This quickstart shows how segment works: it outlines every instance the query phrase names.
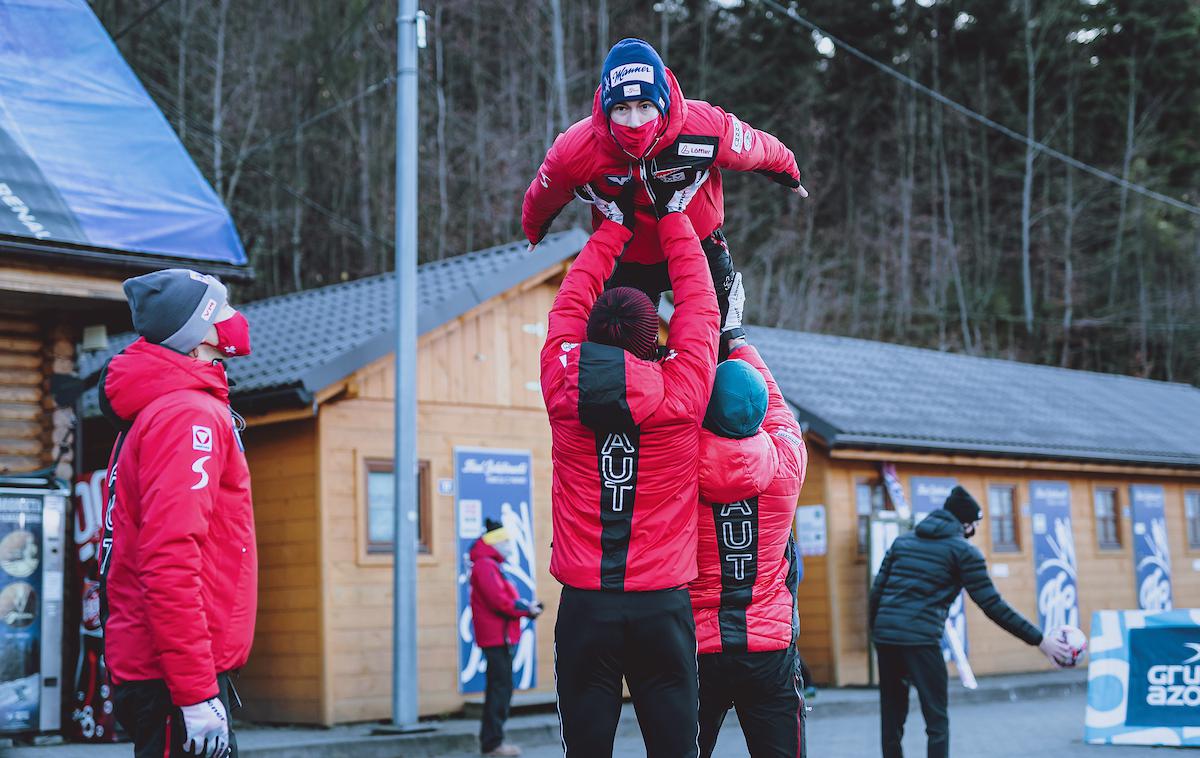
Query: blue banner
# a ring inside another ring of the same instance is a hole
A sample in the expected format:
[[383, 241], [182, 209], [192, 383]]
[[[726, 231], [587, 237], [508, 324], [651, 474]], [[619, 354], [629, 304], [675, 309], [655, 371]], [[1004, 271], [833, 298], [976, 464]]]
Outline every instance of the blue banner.
[[[483, 692], [486, 684], [486, 660], [474, 641], [470, 599], [470, 549], [482, 534], [485, 519], [501, 522], [510, 535], [515, 550], [503, 567], [507, 578], [514, 583], [521, 597], [531, 601], [536, 599], [536, 575], [532, 512], [532, 452], [478, 448], [456, 447], [454, 453], [457, 514], [459, 667], [459, 686], [462, 693]], [[513, 656], [513, 679], [515, 689], [536, 688], [536, 625], [524, 617], [521, 621], [521, 635]]]
[[1069, 483], [1060, 481], [1030, 481], [1033, 547], [1037, 587], [1037, 604], [1040, 626], [1045, 632], [1066, 625], [1080, 627], [1077, 591], [1077, 563], [1072, 528]]
[[[957, 479], [944, 477], [911, 477], [913, 523], [917, 524], [935, 510], [941, 509], [951, 491], [957, 484]], [[969, 647], [965, 609], [966, 594], [964, 589], [949, 609], [948, 620], [952, 627], [956, 630], [963, 645], [963, 653], [969, 656]], [[953, 654], [947, 640], [943, 637], [941, 644], [943, 656], [946, 661], [952, 660]]]
[[1155, 745], [1200, 747], [1200, 609], [1160, 611], [1098, 611], [1093, 616], [1089, 648], [1088, 699], [1085, 721], [1085, 741], [1094, 744]]
[[1165, 515], [1164, 487], [1157, 485], [1130, 485], [1132, 509], [1134, 552], [1139, 609], [1159, 611], [1172, 610], [1172, 590], [1170, 558]]
[[40, 726], [41, 664], [41, 626], [40, 609], [42, 588], [42, 498], [0, 494], [0, 733], [37, 732]]
[[77, 243], [122, 251], [158, 254], [230, 264], [246, 264], [246, 256], [229, 214], [88, 5], [85, 0], [0, 0], [0, 233], [35, 240]]

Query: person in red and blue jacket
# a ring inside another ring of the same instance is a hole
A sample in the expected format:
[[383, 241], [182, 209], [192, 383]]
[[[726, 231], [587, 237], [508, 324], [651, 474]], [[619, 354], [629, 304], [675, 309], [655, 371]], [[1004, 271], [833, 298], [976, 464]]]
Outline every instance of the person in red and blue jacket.
[[[608, 286], [634, 286], [644, 291], [656, 305], [661, 293], [671, 287], [650, 198], [645, 190], [647, 177], [670, 181], [681, 171], [709, 171], [711, 176], [685, 211], [705, 250], [723, 319], [734, 269], [722, 228], [724, 217], [721, 169], [758, 172], [806, 197], [794, 154], [774, 136], [705, 101], [686, 99], [675, 77], [650, 44], [633, 38], [619, 41], [606, 56], [590, 116], [575, 123], [556, 138], [524, 195], [521, 224], [531, 245], [540, 242], [561, 210], [570, 202], [576, 187], [589, 184], [596, 193], [610, 199], [629, 183], [636, 185], [636, 226]], [[593, 228], [599, 230], [605, 217], [598, 211], [593, 212]]]
[[470, 601], [475, 642], [484, 654], [487, 666], [484, 710], [481, 719], [480, 743], [482, 755], [491, 756], [520, 756], [520, 749], [504, 740], [504, 724], [508, 717], [513, 689], [513, 651], [520, 639], [522, 618], [536, 619], [542, 612], [542, 604], [521, 599], [514, 584], [505, 577], [502, 567], [513, 548], [508, 532], [499, 522], [487, 518], [484, 533], [471, 548]]
[[650, 758], [689, 758], [697, 755], [696, 639], [687, 585], [696, 575], [696, 515], [699, 432], [715, 369], [719, 318], [715, 295], [699, 240], [684, 210], [708, 177], [702, 172], [673, 186], [653, 179], [648, 184], [657, 218], [656, 236], [665, 251], [677, 304], [665, 348], [658, 348], [658, 311], [643, 292], [629, 287], [602, 288], [637, 224], [630, 185], [613, 202], [593, 194], [588, 197], [605, 219], [568, 270], [548, 317], [548, 336], [541, 355], [541, 383], [552, 434], [552, 575], [564, 585], [555, 630], [555, 670], [563, 743], [567, 756], [611, 756], [622, 700], [622, 677], [627, 681]]
[[239, 704], [229, 675], [246, 664], [254, 635], [258, 566], [249, 472], [238, 426], [241, 422], [229, 405], [229, 387], [222, 359], [250, 354], [249, 326], [244, 316], [228, 305], [225, 286], [213, 277], [182, 269], [168, 269], [129, 279], [123, 284], [139, 339], [109, 361], [100, 377], [100, 409], [121, 430], [110, 460], [104, 536], [101, 546], [101, 610], [107, 667], [113, 683], [116, 717], [132, 737], [137, 758], [237, 755], [237, 744], [229, 724], [230, 701]]
[[[807, 453], [802, 434], [767, 366], [740, 328], [723, 333], [730, 358], [719, 364], [700, 439], [698, 577], [689, 585], [698, 638], [700, 693], [700, 754], [706, 758], [712, 753], [721, 726], [730, 707], [736, 708], [750, 757], [804, 755], [804, 705], [796, 640], [799, 632], [795, 598], [801, 569], [791, 526], [806, 472]], [[739, 325], [743, 296], [739, 273], [731, 293], [730, 318]]]

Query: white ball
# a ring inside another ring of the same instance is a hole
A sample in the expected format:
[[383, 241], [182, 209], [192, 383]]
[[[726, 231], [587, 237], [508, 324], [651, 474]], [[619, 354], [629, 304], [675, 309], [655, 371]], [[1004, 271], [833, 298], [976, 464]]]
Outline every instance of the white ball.
[[1088, 640], [1085, 634], [1079, 628], [1069, 625], [1063, 625], [1054, 631], [1053, 637], [1064, 642], [1070, 653], [1070, 659], [1058, 661], [1066, 667], [1074, 667], [1082, 658], [1088, 646]]

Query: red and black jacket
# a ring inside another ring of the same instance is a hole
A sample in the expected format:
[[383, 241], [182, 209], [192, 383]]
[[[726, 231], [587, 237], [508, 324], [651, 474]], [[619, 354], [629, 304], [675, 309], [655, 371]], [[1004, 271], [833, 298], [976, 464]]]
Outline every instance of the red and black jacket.
[[721, 437], [706, 429], [701, 431], [699, 480], [700, 486], [698, 576], [690, 588], [699, 653], [774, 651], [793, 645], [796, 632], [793, 626], [798, 565], [791, 528], [808, 458], [800, 429], [771, 374], [754, 347], [744, 344], [728, 356], [746, 361], [764, 375], [769, 395], [768, 411], [759, 433], [741, 440]]
[[[773, 135], [755, 128], [706, 101], [686, 100], [672, 72], [667, 69], [672, 99], [663, 134], [644, 162], [649, 173], [663, 177], [684, 168], [710, 169], [710, 176], [685, 211], [701, 240], [722, 226], [724, 214], [721, 169], [758, 172], [790, 185], [799, 182], [800, 174], [794, 154]], [[528, 239], [535, 244], [543, 237], [562, 208], [573, 199], [573, 188], [590, 183], [602, 193], [615, 196], [628, 180], [641, 184], [638, 162], [619, 146], [609, 129], [609, 120], [600, 103], [600, 89], [596, 90], [591, 117], [580, 120], [556, 138], [524, 196], [521, 223]], [[651, 264], [663, 261], [665, 253], [655, 233], [656, 219], [643, 185], [637, 190], [637, 225], [622, 258], [623, 263]], [[604, 216], [593, 211], [593, 229], [599, 229]]]
[[665, 252], [677, 302], [663, 359], [655, 361], [642, 360], [618, 348], [586, 341], [586, 324], [592, 307], [631, 233], [623, 226], [606, 220], [589, 240], [566, 276], [549, 314], [548, 336], [541, 355], [541, 383], [552, 432], [553, 483], [552, 488], [553, 536], [550, 573], [566, 586], [591, 590], [644, 591], [681, 587], [695, 578], [697, 476], [700, 423], [708, 401], [715, 370], [719, 314], [708, 265], [689, 218], [675, 212], [658, 222], [656, 235]]
[[140, 338], [110, 361], [104, 372], [101, 405], [128, 427], [116, 445], [120, 455], [110, 462], [110, 482], [115, 475], [115, 488], [106, 507], [101, 563], [106, 663], [113, 682], [164, 679], [176, 706], [192, 705], [217, 695], [216, 674], [242, 667], [248, 659], [255, 628], [258, 566], [249, 469], [228, 402], [228, 383], [221, 363], [205, 363]]
[[520, 618], [532, 616], [531, 609], [527, 601], [519, 597], [516, 587], [504, 575], [502, 569], [504, 558], [495, 547], [487, 544], [480, 537], [471, 548], [470, 601], [475, 642], [480, 648], [516, 645], [520, 637]]

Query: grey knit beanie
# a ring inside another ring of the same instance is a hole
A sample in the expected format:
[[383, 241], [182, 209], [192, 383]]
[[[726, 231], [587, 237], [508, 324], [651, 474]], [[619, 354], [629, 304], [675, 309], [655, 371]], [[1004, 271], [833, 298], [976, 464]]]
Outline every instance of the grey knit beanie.
[[186, 269], [165, 269], [126, 280], [123, 286], [131, 311], [135, 330], [149, 342], [159, 344], [181, 353], [189, 353], [201, 343], [227, 302], [227, 287], [214, 277]]

